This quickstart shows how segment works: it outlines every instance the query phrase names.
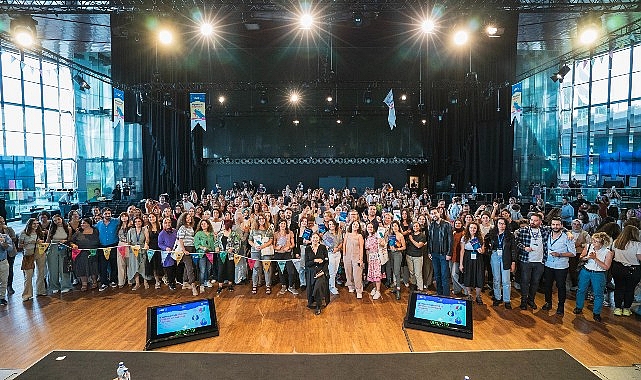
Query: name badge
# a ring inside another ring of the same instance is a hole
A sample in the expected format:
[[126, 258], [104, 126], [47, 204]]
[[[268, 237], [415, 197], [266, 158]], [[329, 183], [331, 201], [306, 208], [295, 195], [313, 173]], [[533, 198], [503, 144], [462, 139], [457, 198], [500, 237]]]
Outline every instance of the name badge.
[[502, 257], [503, 251], [502, 249], [497, 249], [496, 251], [498, 256], [501, 257]]
[[477, 254], [475, 253], [471, 253], [470, 258], [472, 260], [476, 260], [477, 258]]
[[538, 243], [534, 243], [533, 242], [532, 247], [538, 247]]

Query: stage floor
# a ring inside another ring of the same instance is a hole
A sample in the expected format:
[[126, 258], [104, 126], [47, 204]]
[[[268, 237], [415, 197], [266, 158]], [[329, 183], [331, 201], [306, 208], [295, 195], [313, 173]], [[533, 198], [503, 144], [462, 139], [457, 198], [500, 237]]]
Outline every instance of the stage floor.
[[134, 380], [172, 378], [185, 379], [202, 379], [206, 378], [227, 379], [358, 379], [418, 379], [464, 380], [467, 376], [470, 380], [487, 379], [518, 378], [522, 380], [587, 380], [599, 378], [563, 350], [522, 350], [518, 351], [487, 351], [387, 354], [243, 354], [217, 353], [213, 354], [193, 353], [87, 351], [53, 351], [24, 372], [16, 379], [110, 379], [116, 377], [116, 369], [120, 361], [124, 362]]

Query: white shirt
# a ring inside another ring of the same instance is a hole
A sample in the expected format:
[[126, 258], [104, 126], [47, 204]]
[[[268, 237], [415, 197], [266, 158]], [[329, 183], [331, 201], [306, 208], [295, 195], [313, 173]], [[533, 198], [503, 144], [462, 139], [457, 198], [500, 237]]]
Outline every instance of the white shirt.
[[528, 258], [528, 262], [535, 262], [542, 263], [543, 261], [544, 251], [542, 234], [540, 229], [536, 229], [532, 228], [530, 231], [531, 236], [530, 247], [533, 250], [529, 253]]
[[[588, 259], [588, 260], [584, 267], [587, 269], [592, 271], [605, 272], [605, 269], [598, 265], [594, 259]], [[597, 257], [599, 261], [604, 262], [608, 252], [608, 249], [605, 247], [600, 248], [602, 249], [596, 250], [593, 246], [590, 248], [590, 252], [595, 251], [596, 253], [596, 257]]]
[[635, 241], [629, 241], [624, 250], [622, 250], [612, 247], [615, 255], [613, 260], [619, 262], [625, 266], [640, 265], [640, 262], [637, 255], [641, 254], [641, 242]]

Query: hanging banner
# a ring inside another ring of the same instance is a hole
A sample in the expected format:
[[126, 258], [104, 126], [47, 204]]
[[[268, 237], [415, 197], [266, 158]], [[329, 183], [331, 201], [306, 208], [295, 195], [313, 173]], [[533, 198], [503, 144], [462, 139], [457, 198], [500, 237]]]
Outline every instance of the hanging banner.
[[119, 246], [118, 245], [117, 250], [120, 255], [120, 256], [124, 258], [126, 256], [126, 252], [127, 248], [126, 246]]
[[224, 263], [226, 261], [227, 257], [227, 252], [225, 251], [221, 251], [219, 254], [221, 261], [222, 262]]
[[190, 93], [190, 110], [191, 130], [199, 126], [206, 132], [206, 117], [205, 119], [206, 107], [205, 103], [206, 97], [206, 93]]
[[149, 262], [151, 262], [155, 251], [151, 249], [148, 249], [147, 252], [147, 258]]
[[280, 269], [280, 270], [282, 274], [285, 269], [286, 261], [282, 260], [281, 260], [277, 261], [277, 262]]
[[123, 127], [125, 122], [124, 109], [124, 91], [113, 87], [113, 128], [119, 127]]
[[263, 261], [262, 264], [265, 271], [269, 271], [270, 270], [271, 262], [272, 261]]
[[75, 261], [77, 257], [80, 253], [81, 252], [80, 249], [72, 249], [72, 260]]
[[209, 252], [208, 253], [207, 251], [206, 256], [209, 262], [213, 264], [213, 253]]
[[139, 253], [141, 247], [138, 245], [132, 245], [131, 248], [133, 253], [136, 258], [138, 257]]
[[254, 259], [247, 259], [249, 267], [253, 270], [254, 266], [256, 262], [256, 260]]
[[112, 248], [103, 248], [103, 250], [104, 256], [106, 260], [109, 260], [111, 251]]
[[48, 243], [38, 243], [36, 250], [39, 255], [43, 255], [46, 251], [49, 245]]
[[391, 88], [389, 92], [383, 101], [388, 107], [389, 108], [388, 117], [388, 121], [391, 131], [396, 125], [396, 118], [394, 102], [392, 89]]
[[520, 82], [513, 85], [512, 86], [511, 112], [511, 122], [517, 121], [519, 125], [522, 123], [522, 83]]
[[91, 257], [96, 256], [97, 252], [97, 249], [89, 249], [89, 257]]
[[161, 258], [163, 263], [163, 267], [168, 267], [173, 265], [174, 263], [173, 259], [171, 256], [171, 252], [169, 251], [161, 251]]
[[240, 261], [242, 257], [241, 255], [235, 254], [234, 256], [234, 260], [235, 266], [236, 264], [237, 266]]

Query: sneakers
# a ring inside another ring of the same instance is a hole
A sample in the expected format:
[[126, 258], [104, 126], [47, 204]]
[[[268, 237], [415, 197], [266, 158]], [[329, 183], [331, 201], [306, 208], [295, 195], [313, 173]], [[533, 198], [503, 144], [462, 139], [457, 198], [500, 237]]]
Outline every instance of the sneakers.
[[377, 290], [375, 287], [374, 287], [370, 293], [371, 296], [374, 296], [376, 294]]
[[598, 322], [602, 322], [602, 319], [600, 314], [594, 314], [593, 317], [594, 321]]
[[299, 294], [298, 290], [294, 289], [296, 288], [291, 287], [290, 286], [287, 290], [294, 295], [298, 295]]
[[616, 316], [622, 316], [623, 310], [620, 308], [615, 308], [613, 314]]
[[630, 308], [626, 308], [622, 310], [622, 315], [625, 316], [631, 316], [632, 314], [632, 312]]
[[512, 309], [511, 303], [510, 302], [506, 302], [504, 305], [505, 309], [510, 310]]
[[175, 291], [176, 290], [176, 286], [173, 284], [169, 284], [168, 286], [171, 291]]
[[573, 313], [579, 315], [577, 314], [582, 314], [582, 309], [580, 308], [575, 308], [573, 311]]
[[355, 291], [356, 290], [352, 287], [349, 287], [348, 290], [349, 293], [354, 293]]
[[202, 285], [200, 287], [200, 293], [204, 293], [205, 291], [205, 287], [206, 286]]
[[116, 283], [112, 281], [111, 283], [110, 281], [110, 285], [112, 288], [116, 288], [117, 286], [117, 284]]
[[280, 295], [284, 295], [287, 291], [287, 287], [284, 285], [283, 285], [277, 294]]
[[194, 296], [198, 296], [199, 294], [198, 289], [199, 288], [195, 285], [191, 287], [192, 289], [192, 293]]
[[362, 299], [363, 297], [362, 293], [357, 293], [356, 298], [358, 299]]
[[552, 307], [551, 303], [547, 302], [542, 306], [542, 310], [547, 311], [552, 309]]
[[400, 289], [396, 289], [394, 292], [395, 298], [396, 300], [400, 300], [401, 298], [401, 296]]
[[108, 289], [108, 286], [105, 284], [101, 284], [99, 288], [99, 291], [102, 292]]
[[182, 287], [184, 289], [190, 289], [191, 287], [191, 285], [189, 283], [185, 282], [183, 282]]
[[160, 282], [156, 282], [155, 285], [155, 289], [160, 289], [161, 287], [161, 286]]
[[6, 306], [8, 304], [6, 299], [2, 298], [4, 299], [0, 299], [0, 306]]
[[64, 288], [66, 289], [63, 289], [59, 292], [62, 293], [63, 293], [63, 294], [71, 291], [73, 289], [69, 288]]
[[373, 299], [373, 300], [377, 300], [381, 298], [381, 293], [378, 291], [377, 291], [372, 295]]

